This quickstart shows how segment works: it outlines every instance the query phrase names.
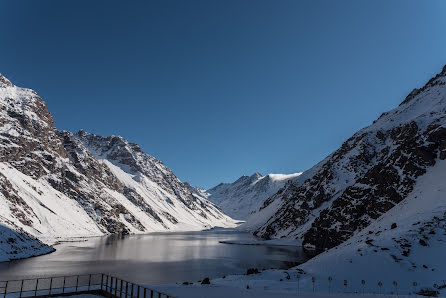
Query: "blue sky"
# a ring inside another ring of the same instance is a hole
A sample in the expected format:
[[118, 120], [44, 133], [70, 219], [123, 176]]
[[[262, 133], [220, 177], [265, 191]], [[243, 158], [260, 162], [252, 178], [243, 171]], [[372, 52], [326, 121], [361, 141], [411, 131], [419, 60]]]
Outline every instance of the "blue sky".
[[231, 181], [244, 174], [261, 173], [291, 173], [308, 169], [338, 147], [357, 130], [369, 124], [383, 112], [397, 106], [412, 89], [421, 86], [446, 64], [446, 1], [374, 0], [278, 1], [210, 0], [194, 1], [7, 1], [0, 4], [0, 71], [17, 85], [35, 89], [46, 102], [54, 116], [57, 128], [75, 131], [81, 129], [101, 135], [118, 134], [138, 144], [148, 153], [165, 162], [181, 179], [202, 187], [210, 187], [222, 181]]

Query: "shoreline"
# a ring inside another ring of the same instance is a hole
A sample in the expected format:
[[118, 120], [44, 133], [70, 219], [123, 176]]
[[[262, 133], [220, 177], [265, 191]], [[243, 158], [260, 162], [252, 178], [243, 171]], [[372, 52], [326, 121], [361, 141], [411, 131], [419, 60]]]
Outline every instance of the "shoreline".
[[223, 240], [219, 241], [219, 243], [226, 244], [237, 245], [258, 246], [280, 246], [303, 247], [302, 242], [302, 240], [290, 239], [280, 239], [266, 240], [262, 240], [257, 240], [248, 241], [240, 240], [241, 241], [233, 240]]

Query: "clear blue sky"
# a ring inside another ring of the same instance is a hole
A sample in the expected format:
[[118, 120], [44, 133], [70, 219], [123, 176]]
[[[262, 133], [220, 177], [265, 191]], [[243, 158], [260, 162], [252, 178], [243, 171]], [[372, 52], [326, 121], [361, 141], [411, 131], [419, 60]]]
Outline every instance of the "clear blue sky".
[[307, 169], [333, 151], [357, 130], [369, 124], [383, 112], [397, 106], [414, 87], [419, 87], [446, 64], [446, 0], [412, 1], [311, 0], [305, 1], [184, 0], [172, 1], [23, 1], [9, 0], [0, 3], [0, 71], [17, 85], [35, 89], [46, 102], [54, 116], [57, 128], [75, 131], [81, 129], [101, 135], [118, 134], [140, 145], [145, 151], [166, 163], [181, 179], [203, 187], [210, 187], [222, 181], [231, 181], [244, 174], [261, 173], [290, 173]]

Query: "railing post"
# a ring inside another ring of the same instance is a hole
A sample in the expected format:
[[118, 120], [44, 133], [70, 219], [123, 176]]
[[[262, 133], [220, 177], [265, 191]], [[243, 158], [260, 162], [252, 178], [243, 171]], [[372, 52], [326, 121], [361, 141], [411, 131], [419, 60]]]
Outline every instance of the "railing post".
[[103, 290], [103, 283], [104, 275], [102, 272], [101, 277], [101, 290]]
[[135, 296], [134, 295], [134, 285], [132, 282], [131, 287], [131, 297]]
[[129, 296], [128, 295], [128, 283], [126, 280], [126, 284], [125, 297]]
[[123, 280], [121, 280], [120, 285], [120, 297], [122, 297], [123, 289]]
[[8, 283], [8, 281], [6, 281], [5, 288], [4, 296], [2, 297], [6, 298]]
[[23, 281], [24, 282], [22, 279], [21, 284], [21, 285], [19, 297], [22, 297]]
[[90, 291], [91, 281], [91, 274], [89, 274], [88, 288], [88, 291]]
[[151, 292], [151, 298], [154, 298], [154, 293], [152, 289]]
[[158, 293], [158, 298], [161, 298], [161, 293]]
[[117, 292], [118, 280], [119, 279], [115, 278], [115, 296], [117, 296]]
[[37, 278], [35, 290], [35, 295], [33, 296], [37, 296], [37, 292], [39, 279]]
[[65, 293], [65, 288], [66, 278], [64, 275], [63, 280], [62, 294], [63, 293]]
[[106, 282], [105, 287], [105, 291], [108, 292], [108, 283], [109, 277], [110, 276], [106, 275]]
[[75, 292], [78, 292], [78, 285], [79, 275], [77, 275], [76, 278], [76, 283]]
[[140, 298], [140, 287], [138, 284], [137, 291], [137, 298]]
[[52, 286], [52, 282], [53, 278], [51, 276], [50, 280], [50, 284], [49, 295], [51, 295]]
[[147, 290], [148, 289], [144, 288], [144, 298], [146, 298], [146, 294]]

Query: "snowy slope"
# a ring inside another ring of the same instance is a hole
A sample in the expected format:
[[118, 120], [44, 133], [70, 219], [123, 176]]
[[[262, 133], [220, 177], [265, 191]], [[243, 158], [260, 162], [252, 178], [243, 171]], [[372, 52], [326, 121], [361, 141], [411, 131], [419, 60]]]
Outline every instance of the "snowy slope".
[[31, 257], [35, 256], [49, 253], [55, 250], [51, 247], [44, 244], [35, 238], [31, 236], [16, 226], [12, 223], [0, 217], [0, 262]]
[[269, 198], [256, 216], [249, 219], [247, 224], [256, 228], [255, 234], [267, 239], [284, 237], [303, 238], [304, 244], [327, 248], [337, 246], [365, 228], [402, 201], [412, 192], [418, 179], [439, 161], [446, 159], [446, 66], [439, 75], [433, 78], [423, 87], [412, 91], [397, 108], [381, 115], [373, 124], [359, 131], [345, 142], [340, 148], [309, 170], [303, 173], [296, 182], [289, 183], [281, 191]]
[[434, 288], [434, 284], [443, 285], [443, 281], [446, 274], [446, 259], [444, 255], [446, 243], [446, 160], [440, 160], [423, 175], [418, 180], [412, 192], [400, 203], [352, 238], [337, 247], [317, 256], [299, 267], [304, 270], [307, 274], [321, 278], [329, 276], [350, 280], [366, 279], [369, 285], [375, 287], [380, 280], [388, 288], [392, 288], [393, 280], [398, 282], [400, 290], [408, 291], [413, 290], [413, 281], [417, 282], [419, 288], [423, 287]]
[[138, 145], [129, 142], [119, 136], [101, 137], [81, 131], [75, 134], [65, 131], [59, 131], [54, 127], [52, 115], [48, 111], [45, 103], [34, 91], [17, 87], [0, 74], [0, 223], [19, 233], [25, 232], [47, 243], [51, 243], [65, 237], [81, 237], [96, 236], [111, 233], [143, 233], [157, 231], [199, 230], [217, 226], [234, 226], [234, 221], [222, 213], [217, 207], [204, 197], [191, 192], [164, 164], [142, 151]]
[[218, 206], [227, 214], [233, 218], [243, 220], [247, 219], [251, 214], [256, 212], [263, 204], [266, 199], [277, 192], [281, 188], [283, 187], [288, 180], [295, 180], [301, 173], [289, 174], [270, 174], [263, 177], [260, 173], [256, 173], [250, 176], [243, 176], [232, 183], [222, 183], [206, 191], [208, 192], [207, 197]]
[[90, 218], [86, 212], [78, 202], [55, 190], [44, 179], [36, 180], [22, 173], [7, 163], [0, 163], [0, 177], [2, 193], [0, 195], [0, 219], [6, 219], [14, 223], [22, 229], [32, 235], [42, 240], [50, 239], [50, 242], [60, 236], [69, 237], [97, 236], [102, 234], [94, 221]]

